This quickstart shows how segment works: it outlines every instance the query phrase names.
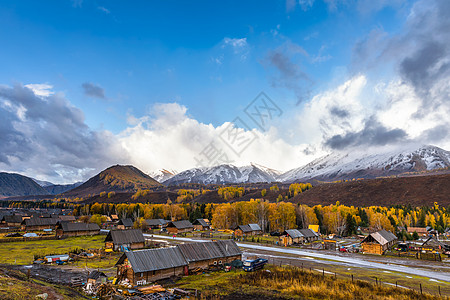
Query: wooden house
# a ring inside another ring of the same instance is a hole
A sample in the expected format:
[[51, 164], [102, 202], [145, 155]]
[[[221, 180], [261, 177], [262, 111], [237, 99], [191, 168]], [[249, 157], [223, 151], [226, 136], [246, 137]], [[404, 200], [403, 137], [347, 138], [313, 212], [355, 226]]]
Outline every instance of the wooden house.
[[259, 225], [257, 224], [249, 224], [247, 225], [239, 225], [235, 230], [235, 235], [236, 237], [247, 236], [252, 236], [262, 234], [262, 231]]
[[117, 270], [117, 277], [119, 281], [127, 279], [134, 285], [143, 285], [153, 281], [169, 278], [173, 276], [179, 276], [184, 274], [188, 275], [188, 264], [186, 260], [178, 247], [168, 247], [166, 248], [161, 248], [132, 251], [125, 252], [120, 258], [116, 264]]
[[117, 229], [123, 230], [128, 229], [132, 229], [133, 227], [133, 220], [130, 218], [126, 218], [124, 219], [120, 219], [117, 224]]
[[302, 241], [303, 243], [307, 242], [309, 243], [315, 241], [319, 239], [319, 234], [313, 230], [308, 228], [309, 229], [301, 229], [297, 230], [302, 234]]
[[116, 264], [117, 270], [117, 278], [120, 280], [128, 279], [134, 285], [142, 285], [154, 281], [169, 278], [173, 276], [188, 275], [190, 270], [200, 268], [205, 269], [212, 265], [218, 265], [228, 263], [242, 258], [242, 253], [234, 241], [228, 240], [226, 241], [202, 242], [183, 244], [173, 247], [141, 250], [125, 252], [121, 257]]
[[206, 269], [211, 266], [222, 265], [226, 263], [230, 263], [235, 260], [242, 260], [242, 253], [234, 241], [230, 240], [226, 240], [224, 241], [203, 242], [180, 244], [178, 246], [187, 261], [189, 270], [195, 269], [197, 268]]
[[67, 222], [75, 222], [76, 220], [75, 216], [71, 215], [59, 215], [58, 217], [60, 221]]
[[303, 235], [296, 229], [288, 229], [290, 230], [286, 230], [281, 234], [280, 239], [281, 246], [282, 245], [286, 246], [294, 244], [298, 244], [302, 243], [303, 239]]
[[145, 248], [145, 239], [141, 230], [139, 229], [131, 229], [129, 230], [113, 230], [108, 233], [105, 239], [105, 249], [111, 249], [114, 251], [123, 251], [127, 250]]
[[361, 243], [363, 253], [377, 254], [381, 255], [392, 246], [396, 242], [397, 238], [394, 234], [389, 231], [381, 230], [376, 232], [372, 233], [365, 237]]
[[145, 221], [149, 229], [161, 229], [167, 226], [167, 225], [169, 221], [162, 219], [146, 219]]
[[56, 236], [62, 238], [60, 237], [81, 236], [92, 235], [96, 235], [100, 233], [100, 227], [95, 223], [76, 223], [64, 222], [60, 222], [58, 226], [56, 228]]
[[22, 226], [22, 230], [33, 231], [33, 230], [54, 229], [59, 221], [59, 219], [55, 218], [38, 218], [34, 217], [36, 218], [27, 219], [23, 220], [21, 224]]
[[175, 234], [189, 232], [193, 231], [193, 227], [192, 223], [187, 220], [182, 220], [180, 221], [172, 221], [167, 224], [167, 231], [171, 234]]
[[24, 220], [22, 215], [18, 215], [14, 214], [12, 215], [7, 215], [3, 216], [2, 220], [1, 220], [6, 226], [11, 227], [20, 227], [22, 223], [23, 219]]
[[205, 231], [210, 230], [211, 226], [211, 224], [209, 220], [207, 219], [197, 219], [191, 224], [193, 224], [194, 230], [203, 231]]
[[423, 227], [407, 227], [407, 233], [412, 234], [415, 232], [420, 236], [426, 236], [428, 235], [428, 231], [427, 228]]
[[88, 285], [89, 283], [94, 284], [104, 283], [107, 281], [107, 277], [105, 274], [105, 273], [95, 270], [88, 274], [87, 281]]

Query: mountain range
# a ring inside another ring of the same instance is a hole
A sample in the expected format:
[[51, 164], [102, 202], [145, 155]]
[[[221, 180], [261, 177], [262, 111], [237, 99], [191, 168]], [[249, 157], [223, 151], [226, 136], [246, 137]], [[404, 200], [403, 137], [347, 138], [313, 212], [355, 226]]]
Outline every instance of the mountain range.
[[161, 183], [168, 185], [175, 185], [183, 183], [219, 184], [236, 183], [279, 182], [289, 183], [299, 181], [303, 182], [312, 180], [331, 181], [359, 178], [373, 178], [384, 176], [397, 175], [408, 172], [421, 172], [450, 167], [450, 152], [434, 146], [425, 145], [420, 147], [414, 147], [393, 151], [387, 151], [374, 154], [368, 154], [360, 150], [355, 150], [347, 152], [336, 152], [315, 160], [304, 166], [290, 170], [284, 173], [255, 164], [249, 166], [239, 167], [231, 165], [223, 165], [206, 168], [196, 168], [187, 170], [170, 177]]
[[420, 147], [410, 147], [399, 150], [383, 151], [373, 154], [368, 154], [360, 150], [333, 153], [315, 160], [304, 166], [296, 168], [284, 173], [253, 163], [247, 166], [222, 165], [204, 168], [194, 168], [178, 173], [164, 169], [149, 176], [133, 166], [113, 166], [99, 173], [84, 183], [77, 183], [70, 185], [55, 185], [49, 182], [38, 181], [22, 175], [9, 173], [0, 173], [0, 197], [36, 195], [51, 195], [62, 194], [66, 196], [82, 196], [98, 194], [102, 192], [134, 192], [140, 189], [158, 190], [165, 187], [188, 183], [205, 184], [242, 184], [266, 182], [281, 182], [285, 183], [300, 182], [333, 181], [346, 179], [361, 178], [367, 179], [416, 172], [421, 174], [431, 171], [450, 167], [450, 152], [434, 146], [425, 145]]

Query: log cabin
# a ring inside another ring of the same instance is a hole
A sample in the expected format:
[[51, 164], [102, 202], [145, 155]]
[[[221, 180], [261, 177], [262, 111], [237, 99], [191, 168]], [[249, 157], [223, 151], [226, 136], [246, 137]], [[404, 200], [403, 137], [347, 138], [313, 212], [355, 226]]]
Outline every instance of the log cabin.
[[188, 232], [192, 232], [193, 230], [193, 226], [191, 222], [187, 220], [183, 220], [179, 221], [172, 221], [167, 224], [167, 231], [171, 234], [175, 234]]
[[78, 223], [60, 222], [58, 226], [56, 228], [56, 236], [60, 238], [63, 237], [79, 236], [96, 235], [100, 233], [100, 227], [95, 223]]
[[139, 229], [132, 229], [128, 230], [113, 230], [108, 233], [105, 239], [105, 249], [111, 249], [114, 251], [123, 251], [127, 249], [129, 250], [134, 249], [140, 249], [145, 247], [145, 239], [141, 230]]
[[361, 243], [363, 253], [367, 253], [374, 254], [383, 255], [386, 250], [393, 246], [397, 239], [397, 237], [392, 233], [383, 229], [379, 231], [372, 233], [365, 237]]

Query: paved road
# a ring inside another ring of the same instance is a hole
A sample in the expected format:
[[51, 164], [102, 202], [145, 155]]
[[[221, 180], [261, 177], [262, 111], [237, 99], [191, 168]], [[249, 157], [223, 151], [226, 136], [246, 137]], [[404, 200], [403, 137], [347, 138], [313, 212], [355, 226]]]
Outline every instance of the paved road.
[[[450, 273], [446, 272], [440, 272], [425, 270], [417, 268], [394, 264], [374, 262], [354, 257], [344, 257], [331, 254], [320, 253], [312, 251], [307, 251], [299, 249], [263, 246], [251, 244], [237, 243], [239, 247], [257, 250], [269, 251], [275, 253], [286, 254], [290, 254], [315, 258], [340, 262], [349, 266], [356, 267], [364, 267], [405, 273], [411, 275], [426, 277], [431, 279], [440, 280], [446, 282], [450, 282]], [[193, 239], [189, 238], [163, 236], [159, 235], [153, 235], [153, 238], [171, 239], [181, 241], [207, 242], [208, 240]], [[143, 235], [148, 238], [152, 236], [148, 234]], [[325, 261], [321, 261], [323, 264]]]

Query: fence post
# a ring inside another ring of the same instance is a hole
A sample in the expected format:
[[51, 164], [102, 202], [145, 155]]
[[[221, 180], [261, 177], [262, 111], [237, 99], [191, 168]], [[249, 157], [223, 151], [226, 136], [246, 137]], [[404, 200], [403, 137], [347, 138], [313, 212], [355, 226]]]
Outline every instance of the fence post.
[[323, 278], [324, 276], [324, 268], [323, 270]]
[[438, 286], [438, 290], [440, 297], [441, 295], [440, 286]]
[[422, 295], [422, 286], [420, 282], [420, 292]]
[[398, 288], [398, 282], [396, 280], [396, 288]]
[[378, 279], [379, 278], [375, 277], [376, 281], [376, 285], [378, 286]]
[[351, 274], [352, 281], [353, 283], [353, 274]]

